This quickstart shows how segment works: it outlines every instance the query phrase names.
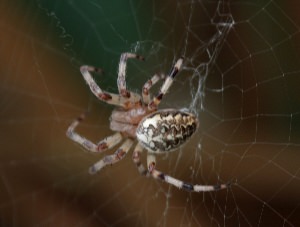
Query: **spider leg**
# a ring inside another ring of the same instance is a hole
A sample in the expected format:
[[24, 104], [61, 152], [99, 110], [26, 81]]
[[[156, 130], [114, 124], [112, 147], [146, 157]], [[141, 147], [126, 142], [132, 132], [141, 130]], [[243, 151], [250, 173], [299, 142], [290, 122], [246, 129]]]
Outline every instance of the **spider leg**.
[[133, 53], [123, 53], [120, 58], [118, 74], [118, 78], [117, 82], [119, 93], [122, 97], [129, 98], [131, 97], [131, 92], [128, 91], [126, 87], [126, 78], [125, 80], [126, 73], [127, 59], [130, 58], [134, 58], [140, 60], [144, 60], [144, 57], [141, 56]]
[[104, 167], [107, 165], [111, 165], [114, 164], [124, 158], [127, 153], [131, 147], [133, 143], [133, 140], [128, 138], [125, 141], [118, 149], [114, 154], [110, 155], [104, 156], [104, 158], [97, 162], [89, 168], [89, 172], [90, 174], [94, 174], [99, 171]]
[[143, 150], [143, 148], [141, 144], [139, 143], [138, 142], [133, 152], [132, 158], [134, 163], [135, 163], [138, 170], [141, 175], [147, 175], [148, 171], [147, 171], [142, 163], [141, 164], [140, 157], [141, 153]]
[[66, 133], [69, 138], [75, 142], [78, 143], [86, 149], [91, 152], [102, 152], [117, 145], [122, 139], [122, 135], [118, 132], [112, 135], [105, 138], [96, 144], [95, 144], [89, 140], [75, 132], [75, 129], [79, 124], [81, 122], [85, 119], [86, 114], [84, 113], [81, 115], [75, 120], [72, 123], [69, 127]]
[[164, 95], [168, 90], [172, 84], [175, 77], [179, 71], [181, 67], [183, 62], [183, 58], [179, 58], [176, 63], [172, 68], [170, 74], [168, 75], [157, 96], [153, 98], [153, 100], [148, 104], [148, 108], [151, 110], [157, 109], [157, 107], [161, 101]]
[[89, 86], [93, 94], [99, 99], [109, 104], [120, 106], [126, 108], [130, 107], [131, 101], [133, 104], [138, 103], [139, 103], [141, 99], [139, 95], [130, 92], [131, 95], [132, 93], [132, 97], [129, 101], [128, 99], [116, 94], [111, 93], [104, 91], [97, 85], [90, 72], [100, 72], [101, 74], [102, 70], [98, 68], [92, 66], [84, 65], [80, 67], [80, 70], [85, 80]]
[[148, 170], [151, 175], [156, 179], [159, 179], [165, 182], [175, 186], [180, 189], [183, 189], [187, 191], [194, 192], [216, 191], [218, 190], [227, 188], [230, 184], [229, 183], [225, 184], [211, 185], [194, 185], [190, 183], [187, 183], [172, 177], [162, 172], [155, 169], [156, 161], [156, 159], [154, 155], [150, 154], [147, 155], [147, 160]]
[[123, 103], [120, 98], [119, 95], [114, 94], [104, 91], [97, 85], [90, 72], [96, 72], [100, 73], [103, 71], [99, 68], [97, 68], [93, 66], [84, 65], [80, 67], [80, 70], [87, 84], [89, 85], [90, 89], [95, 96], [102, 101], [103, 101], [110, 104], [121, 106], [123, 106]]
[[149, 91], [153, 85], [154, 85], [160, 80], [165, 78], [165, 75], [163, 74], [155, 74], [152, 78], [145, 83], [142, 90], [142, 94], [143, 100], [146, 105], [148, 105], [150, 101], [150, 95]]

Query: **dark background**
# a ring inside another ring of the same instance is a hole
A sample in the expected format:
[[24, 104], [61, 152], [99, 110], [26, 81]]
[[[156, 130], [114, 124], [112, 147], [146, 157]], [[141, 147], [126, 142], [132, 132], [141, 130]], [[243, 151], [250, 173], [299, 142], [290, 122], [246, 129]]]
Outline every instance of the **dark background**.
[[[219, 1], [89, 1], [85, 2], [65, 1], [14, 1], [0, 2], [0, 24], [1, 28], [0, 51], [0, 145], [0, 226], [154, 226], [296, 226], [300, 224], [299, 172], [300, 152], [299, 40], [300, 23], [299, 14], [300, 7], [297, 1]], [[95, 142], [112, 133], [109, 128], [109, 117], [113, 107], [100, 102], [91, 94], [79, 71], [80, 64], [88, 64], [102, 67], [106, 74], [95, 78], [103, 89], [117, 93], [116, 80], [118, 63], [121, 52], [137, 51], [146, 57], [146, 62], [131, 61], [128, 66], [127, 82], [130, 89], [139, 93], [144, 82], [157, 72], [167, 72], [176, 59], [183, 54], [186, 60], [184, 69], [163, 101], [162, 106], [176, 108], [189, 107], [199, 115], [200, 128], [196, 136], [178, 152], [157, 159], [160, 169], [183, 180], [204, 184], [212, 184], [232, 180], [236, 183], [227, 190], [210, 193], [188, 193], [152, 179], [139, 176], [129, 154], [121, 163], [105, 169], [96, 175], [90, 176], [87, 171], [89, 166], [100, 159], [103, 155], [90, 155], [66, 138], [65, 131], [72, 120], [88, 108], [90, 115], [77, 131]], [[207, 45], [217, 31], [216, 21], [221, 21], [229, 15], [233, 17], [234, 22], [227, 36], [223, 37], [219, 48]], [[216, 58], [210, 61], [207, 52], [210, 48], [218, 52]], [[201, 71], [202, 62], [209, 66], [207, 74]], [[201, 97], [196, 92], [201, 80]]]

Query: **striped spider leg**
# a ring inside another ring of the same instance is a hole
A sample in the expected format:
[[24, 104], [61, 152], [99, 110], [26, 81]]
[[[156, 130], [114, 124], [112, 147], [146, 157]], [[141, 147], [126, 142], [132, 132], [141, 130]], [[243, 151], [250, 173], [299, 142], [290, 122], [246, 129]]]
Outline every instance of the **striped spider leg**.
[[181, 189], [192, 192], [198, 192], [215, 191], [227, 188], [230, 184], [231, 183], [212, 185], [196, 185], [179, 180], [168, 175], [156, 169], [156, 158], [153, 154], [149, 153], [148, 152], [147, 158], [148, 172], [150, 173], [153, 178], [161, 180], [178, 188]]
[[[130, 53], [123, 53], [120, 59], [118, 77], [117, 83], [119, 92], [119, 94], [113, 94], [102, 90], [96, 83], [91, 74], [91, 72], [101, 73], [102, 69], [91, 66], [84, 65], [79, 68], [86, 82], [89, 86], [93, 94], [99, 99], [109, 104], [115, 105], [124, 108], [131, 108], [129, 107], [140, 105], [141, 98], [138, 94], [131, 92], [127, 91], [125, 78], [127, 58], [135, 58], [140, 60], [144, 60], [144, 58], [138, 55]], [[73, 122], [69, 127], [66, 134], [70, 139], [79, 144], [89, 151], [94, 153], [98, 152], [102, 152], [108, 149], [112, 148], [119, 143], [120, 143], [123, 138], [122, 133], [118, 132], [112, 135], [105, 138], [96, 144], [75, 132], [75, 128], [85, 119], [86, 114], [83, 113], [75, 120]], [[94, 173], [98, 171], [103, 167], [108, 164], [112, 164], [122, 159], [131, 147], [133, 142], [134, 141], [128, 137], [125, 141], [113, 155], [106, 156], [101, 160], [93, 165], [90, 169], [90, 173]]]
[[161, 101], [163, 97], [171, 86], [173, 82], [175, 77], [181, 68], [183, 62], [183, 58], [182, 57], [177, 60], [176, 64], [172, 67], [171, 71], [167, 77], [160, 90], [160, 91], [156, 97], [154, 97], [152, 101], [148, 104], [148, 108], [151, 110], [157, 109], [157, 108]]
[[150, 101], [151, 98], [150, 95], [149, 91], [153, 85], [154, 86], [159, 80], [163, 80], [165, 77], [165, 75], [163, 74], [155, 74], [152, 78], [145, 83], [142, 89], [142, 95], [144, 104], [148, 105]]
[[[99, 68], [85, 65], [80, 68], [83, 77], [93, 94], [100, 100], [109, 104], [116, 106], [110, 117], [110, 129], [115, 133], [103, 139], [96, 144], [75, 132], [76, 127], [85, 119], [85, 114], [81, 115], [71, 123], [66, 133], [69, 138], [82, 146], [91, 153], [100, 153], [121, 143], [119, 147], [113, 154], [105, 156], [89, 168], [89, 172], [93, 174], [99, 171], [105, 166], [114, 164], [123, 159], [137, 139], [138, 141], [133, 150], [132, 160], [135, 164], [139, 173], [147, 176], [151, 175], [154, 179], [159, 179], [174, 186], [190, 191], [200, 192], [205, 191], [212, 191], [227, 188], [231, 183], [215, 185], [194, 185], [174, 178], [156, 169], [156, 160], [155, 155], [168, 153], [177, 149], [188, 141], [198, 128], [198, 118], [193, 114], [185, 111], [174, 109], [157, 109], [164, 96], [171, 86], [183, 63], [183, 58], [179, 58], [171, 69], [170, 73], [165, 78], [165, 74], [156, 74], [144, 84], [141, 96], [128, 90], [126, 86], [126, 74], [127, 60], [131, 58], [141, 60], [145, 60], [142, 56], [132, 53], [123, 53], [120, 58], [117, 81], [118, 91], [119, 95], [104, 91], [97, 85], [90, 73], [103, 71]], [[159, 80], [165, 80], [157, 95], [151, 99], [150, 90]], [[140, 159], [143, 150], [147, 150], [147, 168], [144, 167]]]

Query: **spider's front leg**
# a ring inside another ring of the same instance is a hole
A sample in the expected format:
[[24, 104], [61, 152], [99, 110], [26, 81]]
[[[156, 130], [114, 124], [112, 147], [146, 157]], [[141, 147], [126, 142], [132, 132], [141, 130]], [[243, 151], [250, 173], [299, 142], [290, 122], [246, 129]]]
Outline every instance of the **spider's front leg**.
[[84, 65], [80, 67], [80, 70], [84, 78], [88, 85], [89, 85], [90, 89], [97, 98], [109, 104], [120, 106], [124, 108], [129, 108], [135, 105], [140, 103], [141, 97], [138, 95], [132, 92], [129, 93], [131, 97], [128, 100], [128, 97], [124, 97], [120, 95], [115, 94], [104, 91], [97, 85], [91, 74], [91, 72], [95, 72], [100, 73], [103, 71], [99, 68], [94, 67], [92, 66]]
[[168, 75], [157, 96], [153, 98], [153, 100], [148, 104], [148, 108], [151, 110], [153, 110], [157, 109], [158, 106], [162, 99], [164, 95], [168, 90], [172, 84], [175, 77], [181, 68], [183, 62], [183, 58], [179, 58], [176, 63], [172, 68], [170, 74]]
[[155, 74], [152, 78], [145, 83], [142, 90], [142, 94], [143, 100], [146, 105], [148, 105], [150, 101], [150, 95], [149, 91], [153, 85], [154, 86], [159, 80], [161, 80], [165, 78], [165, 75], [163, 74]]
[[99, 68], [97, 68], [93, 66], [84, 65], [80, 67], [80, 70], [87, 84], [89, 85], [90, 89], [95, 96], [102, 101], [106, 102], [106, 103], [115, 105], [119, 106], [123, 106], [123, 103], [120, 98], [119, 95], [113, 94], [102, 90], [97, 84], [93, 78], [91, 74], [91, 72], [101, 73], [103, 71]]
[[196, 192], [215, 191], [226, 188], [231, 184], [229, 183], [225, 184], [211, 185], [194, 185], [190, 183], [187, 183], [172, 177], [162, 172], [155, 169], [156, 165], [156, 159], [154, 155], [148, 153], [147, 158], [148, 171], [155, 179], [159, 179], [165, 182], [177, 187], [177, 188], [187, 190], [185, 191]]
[[118, 78], [117, 82], [119, 93], [122, 97], [126, 98], [130, 98], [131, 97], [131, 93], [127, 90], [126, 85], [126, 77], [125, 79], [126, 73], [127, 59], [132, 58], [133, 58], [144, 61], [144, 57], [141, 56], [134, 53], [123, 53], [120, 58], [118, 74]]

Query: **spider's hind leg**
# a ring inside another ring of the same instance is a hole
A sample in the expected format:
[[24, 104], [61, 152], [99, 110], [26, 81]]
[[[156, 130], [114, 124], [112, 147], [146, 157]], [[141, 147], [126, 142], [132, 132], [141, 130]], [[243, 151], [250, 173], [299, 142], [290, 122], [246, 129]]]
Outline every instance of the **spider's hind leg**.
[[135, 163], [138, 170], [141, 175], [147, 175], [148, 173], [148, 172], [142, 163], [141, 164], [140, 156], [143, 150], [143, 148], [141, 144], [139, 143], [138, 142], [133, 152], [132, 159], [134, 163]]
[[165, 182], [177, 187], [177, 188], [187, 190], [185, 191], [196, 192], [215, 191], [227, 188], [230, 184], [231, 183], [226, 184], [210, 185], [194, 185], [190, 183], [187, 183], [172, 177], [162, 172], [155, 169], [156, 163], [156, 159], [154, 155], [150, 154], [148, 154], [147, 159], [148, 170], [151, 175], [156, 179], [159, 179]]

